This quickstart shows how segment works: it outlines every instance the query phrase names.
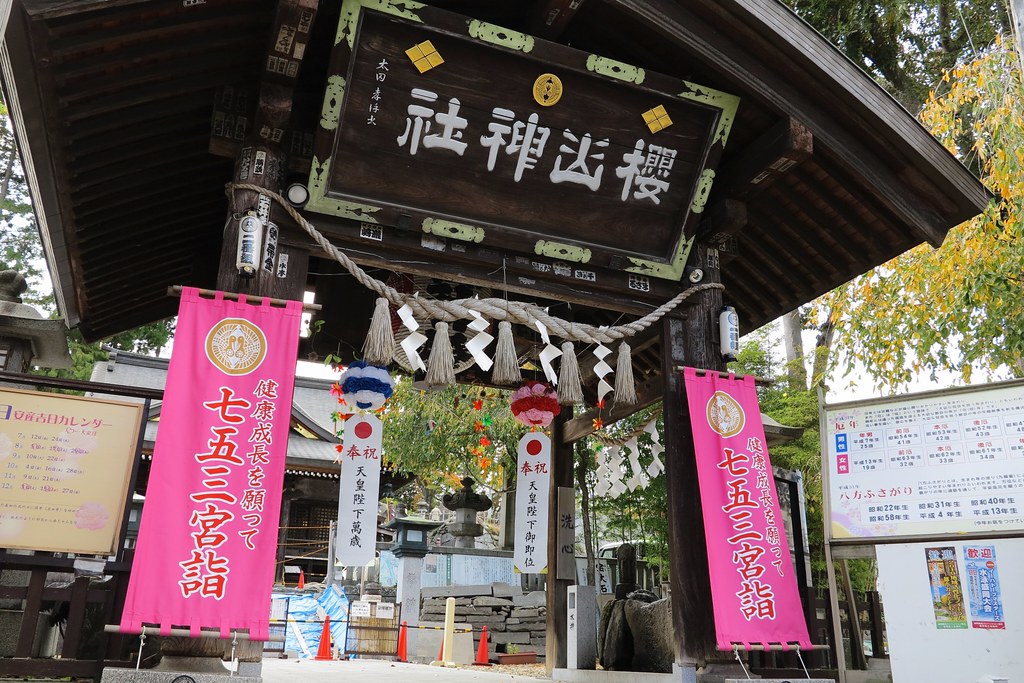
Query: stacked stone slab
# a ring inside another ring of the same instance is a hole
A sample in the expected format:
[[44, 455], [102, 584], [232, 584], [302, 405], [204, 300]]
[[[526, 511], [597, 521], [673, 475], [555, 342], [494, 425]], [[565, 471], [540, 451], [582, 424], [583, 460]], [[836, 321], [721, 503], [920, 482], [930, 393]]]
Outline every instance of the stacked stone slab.
[[520, 652], [535, 651], [540, 661], [544, 658], [546, 639], [546, 600], [544, 591], [536, 591], [524, 594], [521, 587], [500, 583], [490, 585], [452, 586], [422, 589], [421, 622], [443, 622], [447, 597], [455, 598], [457, 627], [472, 627], [474, 640], [474, 653], [478, 647], [483, 625], [488, 627], [488, 649], [490, 658], [496, 662], [495, 651], [504, 651], [507, 645], [515, 644]]

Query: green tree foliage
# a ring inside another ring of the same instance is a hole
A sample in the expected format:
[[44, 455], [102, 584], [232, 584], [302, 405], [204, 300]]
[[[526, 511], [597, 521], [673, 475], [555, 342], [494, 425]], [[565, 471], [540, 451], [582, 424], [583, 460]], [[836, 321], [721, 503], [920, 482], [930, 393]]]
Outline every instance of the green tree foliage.
[[[461, 488], [460, 479], [468, 475], [492, 492], [514, 485], [518, 441], [527, 429], [514, 419], [509, 408], [508, 392], [494, 389], [458, 385], [439, 391], [423, 391], [416, 388], [408, 377], [399, 377], [393, 394], [380, 416], [384, 425], [384, 449], [386, 463], [397, 470], [415, 476], [419, 487], [419, 494], [432, 506], [440, 493]], [[339, 422], [339, 435], [344, 433], [344, 422]]]
[[1010, 23], [1007, 0], [885, 0], [881, 2], [865, 0], [783, 0], [798, 14], [836, 45], [853, 61], [885, 87], [910, 111], [917, 111], [929, 91], [943, 71], [951, 69], [974, 52], [976, 47], [990, 44], [998, 34], [1008, 34]]
[[[820, 588], [827, 584], [825, 553], [823, 482], [821, 471], [818, 389], [821, 378], [810, 378], [804, 373], [792, 372], [793, 364], [806, 365], [801, 347], [793, 359], [783, 362], [774, 353], [770, 327], [765, 327], [744, 339], [737, 362], [730, 367], [738, 373], [750, 374], [770, 380], [769, 384], [757, 387], [761, 411], [781, 424], [802, 429], [802, 434], [796, 439], [769, 447], [772, 465], [788, 470], [801, 472], [803, 481], [805, 512], [813, 583]], [[875, 569], [873, 561], [858, 560], [850, 562], [851, 582], [858, 591], [874, 590], [875, 585]], [[824, 348], [815, 348], [815, 354], [824, 353]]]
[[42, 304], [45, 299], [43, 295], [42, 251], [25, 177], [5, 103], [0, 95], [0, 270], [15, 270], [25, 276], [30, 286], [25, 299], [30, 304]]
[[977, 370], [989, 376], [1004, 366], [1017, 376], [1024, 372], [1024, 329], [1017, 322], [1024, 318], [1024, 250], [1022, 246], [1024, 186], [1024, 93], [1017, 54], [999, 41], [980, 57], [946, 74], [937, 90], [930, 95], [921, 115], [922, 122], [955, 154], [977, 170], [996, 199], [982, 215], [951, 230], [941, 248], [935, 250], [924, 244], [852, 281], [822, 302], [834, 309], [839, 327], [835, 348], [867, 371], [881, 387], [901, 387], [918, 374], [954, 370], [968, 383]]

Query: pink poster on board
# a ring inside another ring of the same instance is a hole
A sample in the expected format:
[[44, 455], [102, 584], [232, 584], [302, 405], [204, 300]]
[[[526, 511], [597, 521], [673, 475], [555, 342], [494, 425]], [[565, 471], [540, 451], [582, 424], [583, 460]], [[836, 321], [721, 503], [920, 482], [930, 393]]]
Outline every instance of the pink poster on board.
[[765, 439], [753, 377], [721, 377], [717, 372], [700, 375], [692, 368], [685, 368], [684, 377], [695, 447], [708, 553], [717, 644], [722, 651], [753, 643], [811, 646], [800, 598]]
[[139, 535], [120, 628], [137, 634], [143, 625], [156, 625], [165, 633], [173, 626], [189, 628], [195, 636], [201, 628], [215, 628], [226, 638], [231, 630], [247, 629], [252, 639], [267, 640], [283, 480], [302, 304], [290, 301], [284, 308], [225, 300], [220, 292], [214, 299], [201, 299], [197, 289], [184, 287]]

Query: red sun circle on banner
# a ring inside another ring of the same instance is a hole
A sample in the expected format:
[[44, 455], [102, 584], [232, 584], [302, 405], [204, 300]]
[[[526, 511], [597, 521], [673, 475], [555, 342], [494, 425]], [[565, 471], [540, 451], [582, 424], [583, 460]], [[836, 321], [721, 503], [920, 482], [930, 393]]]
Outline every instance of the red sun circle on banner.
[[372, 435], [373, 431], [372, 425], [364, 421], [356, 424], [354, 431], [356, 437], [362, 439], [367, 439]]
[[526, 452], [530, 455], [536, 456], [541, 452], [542, 448], [542, 442], [538, 439], [533, 439], [526, 444]]

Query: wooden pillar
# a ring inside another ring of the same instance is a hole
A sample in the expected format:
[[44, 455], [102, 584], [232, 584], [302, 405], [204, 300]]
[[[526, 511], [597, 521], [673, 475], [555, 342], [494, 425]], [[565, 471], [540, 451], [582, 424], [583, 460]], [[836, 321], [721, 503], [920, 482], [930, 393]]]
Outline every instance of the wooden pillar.
[[[251, 184], [281, 194], [286, 180], [287, 160], [283, 145], [288, 139], [295, 84], [318, 5], [318, 0], [279, 0], [260, 83], [255, 115], [246, 139], [236, 161], [233, 182]], [[281, 207], [252, 190], [235, 190], [230, 201], [228, 218], [225, 225], [216, 287], [221, 290], [285, 299], [302, 300], [308, 267], [309, 254], [297, 234], [290, 238], [281, 231], [286, 214]], [[236, 265], [241, 217], [250, 212], [257, 215], [263, 220], [263, 232], [257, 258], [269, 257], [251, 274], [242, 275]]]
[[563, 443], [564, 426], [573, 416], [572, 407], [564, 407], [552, 423], [552, 468], [549, 487], [549, 509], [547, 551], [546, 597], [546, 640], [545, 663], [548, 676], [552, 674], [553, 668], [565, 668], [567, 664], [567, 588], [575, 582], [557, 578], [558, 546], [558, 487], [574, 487], [574, 443]]
[[[722, 305], [721, 290], [706, 290], [698, 295], [698, 302], [686, 310], [686, 318], [666, 317], [663, 322], [663, 371], [665, 379], [664, 411], [671, 595], [677, 663], [690, 670], [716, 654], [714, 624], [703, 519], [693, 443], [688, 414], [681, 365], [716, 370], [724, 368], [719, 349], [717, 315]], [[697, 245], [691, 254], [690, 265], [703, 271], [702, 283], [720, 282], [718, 251]]]

